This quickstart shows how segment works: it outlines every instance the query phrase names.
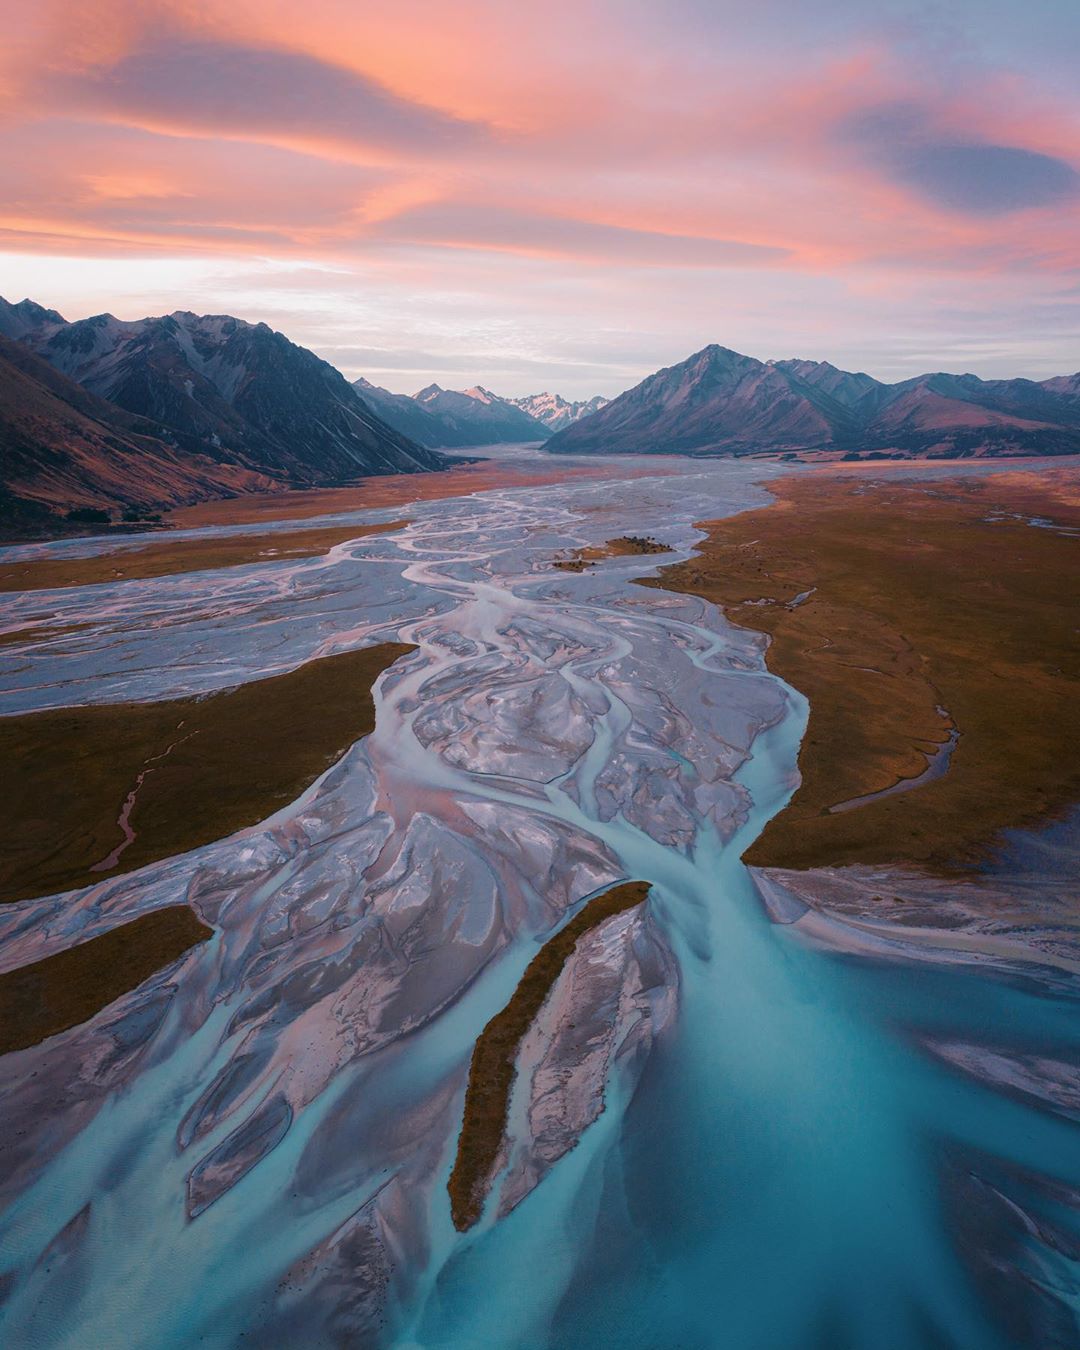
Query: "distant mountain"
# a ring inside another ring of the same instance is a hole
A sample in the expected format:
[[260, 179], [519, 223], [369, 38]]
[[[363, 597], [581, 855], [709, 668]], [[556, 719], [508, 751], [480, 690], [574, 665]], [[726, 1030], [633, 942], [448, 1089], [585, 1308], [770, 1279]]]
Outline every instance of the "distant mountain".
[[121, 507], [156, 508], [272, 486], [264, 476], [184, 449], [161, 438], [150, 423], [98, 398], [60, 373], [23, 344], [0, 335], [0, 522], [7, 531], [47, 524], [56, 509]]
[[480, 386], [463, 391], [448, 391], [434, 383], [414, 394], [414, 401], [426, 411], [439, 419], [447, 438], [440, 443], [444, 446], [482, 445], [506, 442], [533, 442], [546, 439], [551, 433], [547, 426], [507, 400]]
[[983, 381], [972, 375], [928, 374], [892, 385], [840, 370], [828, 363], [799, 360], [762, 362], [713, 344], [679, 364], [657, 372], [592, 415], [558, 432], [547, 444], [549, 451], [571, 453], [665, 453], [740, 455], [764, 451], [830, 451], [848, 454], [879, 453], [947, 458], [1002, 455], [1080, 453], [1080, 375], [1038, 382], [1020, 379]]
[[463, 429], [458, 423], [423, 406], [413, 396], [393, 393], [361, 377], [353, 382], [353, 387], [364, 400], [389, 425], [419, 444], [431, 448], [455, 448], [477, 444], [474, 432], [467, 427]]
[[493, 444], [503, 441], [538, 441], [604, 405], [608, 401], [598, 396], [588, 401], [571, 403], [556, 394], [541, 394], [515, 399], [502, 398], [479, 385], [464, 391], [448, 391], [434, 384], [411, 396], [394, 394], [362, 378], [354, 381], [354, 387], [388, 423], [421, 444], [432, 447], [447, 448]]
[[588, 400], [570, 402], [558, 394], [545, 392], [508, 401], [548, 427], [551, 432], [559, 431], [606, 406], [610, 400], [598, 395]]

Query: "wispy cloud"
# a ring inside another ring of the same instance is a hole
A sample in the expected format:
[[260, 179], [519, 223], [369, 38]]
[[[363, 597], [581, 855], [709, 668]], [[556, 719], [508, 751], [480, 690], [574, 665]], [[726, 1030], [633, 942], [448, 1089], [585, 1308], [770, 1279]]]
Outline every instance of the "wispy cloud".
[[[0, 244], [11, 256], [156, 261], [162, 282], [153, 307], [167, 311], [190, 298], [166, 293], [176, 260], [193, 260], [197, 275], [266, 277], [241, 293], [251, 312], [285, 314], [281, 327], [324, 348], [386, 353], [383, 370], [406, 358], [445, 373], [456, 352], [489, 363], [474, 376], [567, 370], [595, 349], [594, 376], [610, 382], [679, 357], [678, 343], [719, 340], [783, 352], [868, 344], [893, 362], [900, 338], [924, 349], [936, 331], [948, 345], [934, 296], [957, 295], [971, 326], [1012, 335], [1018, 355], [1049, 343], [1065, 368], [1067, 323], [1038, 333], [1026, 292], [1073, 310], [1080, 267], [1080, 102], [1065, 54], [1080, 41], [1080, 10], [1068, 4], [1037, 26], [1004, 0], [956, 0], [947, 21], [898, 2], [869, 6], [834, 0], [803, 8], [766, 0], [749, 11], [735, 0], [553, 0], [545, 7], [481, 0], [311, 1], [301, 8], [284, 0], [44, 0], [12, 10], [0, 56]], [[570, 358], [558, 307], [582, 340]], [[48, 292], [41, 299], [71, 309], [76, 295]], [[306, 280], [287, 287], [283, 268]]]

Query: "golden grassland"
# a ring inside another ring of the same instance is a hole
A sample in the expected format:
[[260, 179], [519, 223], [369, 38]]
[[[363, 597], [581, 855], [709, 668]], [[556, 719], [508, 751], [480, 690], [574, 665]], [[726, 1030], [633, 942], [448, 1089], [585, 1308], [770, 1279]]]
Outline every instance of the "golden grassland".
[[212, 935], [213, 930], [202, 923], [189, 907], [177, 904], [140, 916], [107, 932], [31, 964], [0, 974], [0, 1054], [22, 1049], [83, 1022]]
[[[166, 517], [168, 524], [183, 528], [251, 523], [274, 520], [288, 520], [362, 509], [394, 508], [422, 501], [447, 499], [495, 489], [529, 487], [608, 477], [610, 467], [600, 462], [594, 465], [566, 465], [553, 456], [549, 465], [538, 467], [535, 459], [525, 463], [489, 460], [458, 464], [439, 472], [371, 477], [347, 487], [243, 494], [232, 498], [204, 502], [170, 511]], [[653, 468], [632, 472], [630, 477], [658, 472]]]
[[649, 889], [648, 882], [625, 882], [593, 898], [545, 944], [529, 964], [508, 1005], [487, 1024], [476, 1043], [471, 1061], [463, 1119], [455, 1163], [448, 1184], [453, 1222], [460, 1232], [469, 1228], [479, 1219], [505, 1129], [519, 1046], [581, 937], [607, 919], [644, 903]]
[[[261, 821], [292, 801], [374, 725], [373, 683], [388, 666], [415, 647], [389, 642], [312, 661], [292, 671], [200, 697], [58, 709], [0, 718], [0, 757], [6, 769], [7, 803], [0, 827], [0, 901], [7, 902], [88, 885], [194, 848]], [[124, 809], [133, 838], [109, 866], [100, 866], [124, 844]]]
[[140, 579], [248, 564], [322, 555], [338, 544], [353, 539], [399, 530], [406, 522], [398, 521], [375, 524], [328, 527], [221, 538], [171, 539], [165, 534], [137, 547], [118, 548], [87, 558], [48, 558], [0, 564], [0, 592], [48, 589]]
[[[768, 666], [809, 697], [811, 718], [798, 761], [803, 785], [744, 855], [754, 865], [800, 868], [849, 864], [907, 863], [949, 874], [978, 863], [992, 853], [1003, 829], [1040, 823], [1080, 799], [1080, 540], [1016, 517], [1039, 517], [1075, 530], [1080, 524], [1080, 469], [1068, 467], [923, 481], [821, 470], [770, 483], [774, 505], [707, 524], [699, 556], [664, 570], [654, 585], [704, 596], [722, 606], [734, 622], [769, 633]], [[960, 735], [943, 778], [835, 815], [828, 808], [920, 774], [953, 725]]]

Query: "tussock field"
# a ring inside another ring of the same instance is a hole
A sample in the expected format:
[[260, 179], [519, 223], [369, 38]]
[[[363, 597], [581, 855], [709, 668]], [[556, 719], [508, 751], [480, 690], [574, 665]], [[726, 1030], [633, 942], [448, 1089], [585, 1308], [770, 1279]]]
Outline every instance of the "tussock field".
[[204, 696], [145, 703], [133, 702], [51, 710], [0, 718], [0, 748], [10, 792], [1, 832], [0, 901], [9, 902], [91, 884], [189, 850], [259, 822], [293, 800], [375, 724], [371, 685], [388, 666], [415, 647], [389, 643], [311, 661], [296, 670]]
[[[798, 761], [803, 782], [788, 807], [771, 821], [745, 856], [751, 864], [793, 868], [900, 861], [947, 873], [975, 865], [992, 853], [1003, 828], [1038, 824], [1080, 799], [1080, 576], [1076, 531], [1080, 526], [1080, 465], [920, 482], [903, 476], [821, 470], [769, 484], [777, 503], [727, 520], [708, 522], [699, 556], [664, 570], [653, 585], [705, 596], [722, 606], [732, 621], [770, 634], [768, 666], [810, 698], [810, 722]], [[919, 776], [952, 738], [956, 741], [946, 771], [933, 781], [840, 812], [830, 809]]]

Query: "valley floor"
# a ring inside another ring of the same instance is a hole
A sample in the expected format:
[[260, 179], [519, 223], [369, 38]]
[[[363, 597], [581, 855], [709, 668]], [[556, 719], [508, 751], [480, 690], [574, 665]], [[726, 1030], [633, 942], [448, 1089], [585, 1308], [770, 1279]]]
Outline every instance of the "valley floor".
[[959, 477], [911, 475], [902, 469], [866, 471], [815, 470], [774, 483], [774, 505], [702, 526], [708, 533], [692, 560], [661, 570], [653, 585], [699, 594], [721, 605], [730, 619], [770, 634], [769, 667], [808, 696], [812, 712], [798, 761], [803, 782], [788, 807], [770, 822], [745, 855], [752, 865], [790, 867], [904, 862], [946, 872], [985, 861], [1005, 829], [1047, 822], [1080, 799], [1080, 652], [1075, 621], [1080, 607], [1080, 464]]
[[16, 793], [2, 825], [11, 870], [0, 907], [0, 1008], [7, 1028], [0, 1088], [0, 1340], [23, 1346], [146, 1344], [586, 1348], [656, 1346], [1007, 1350], [1074, 1344], [1080, 1220], [1080, 934], [1076, 834], [1078, 465], [802, 467], [662, 458], [575, 463], [522, 449], [485, 464], [326, 492], [235, 499], [177, 513], [172, 534], [59, 542], [0, 550], [0, 741]]

